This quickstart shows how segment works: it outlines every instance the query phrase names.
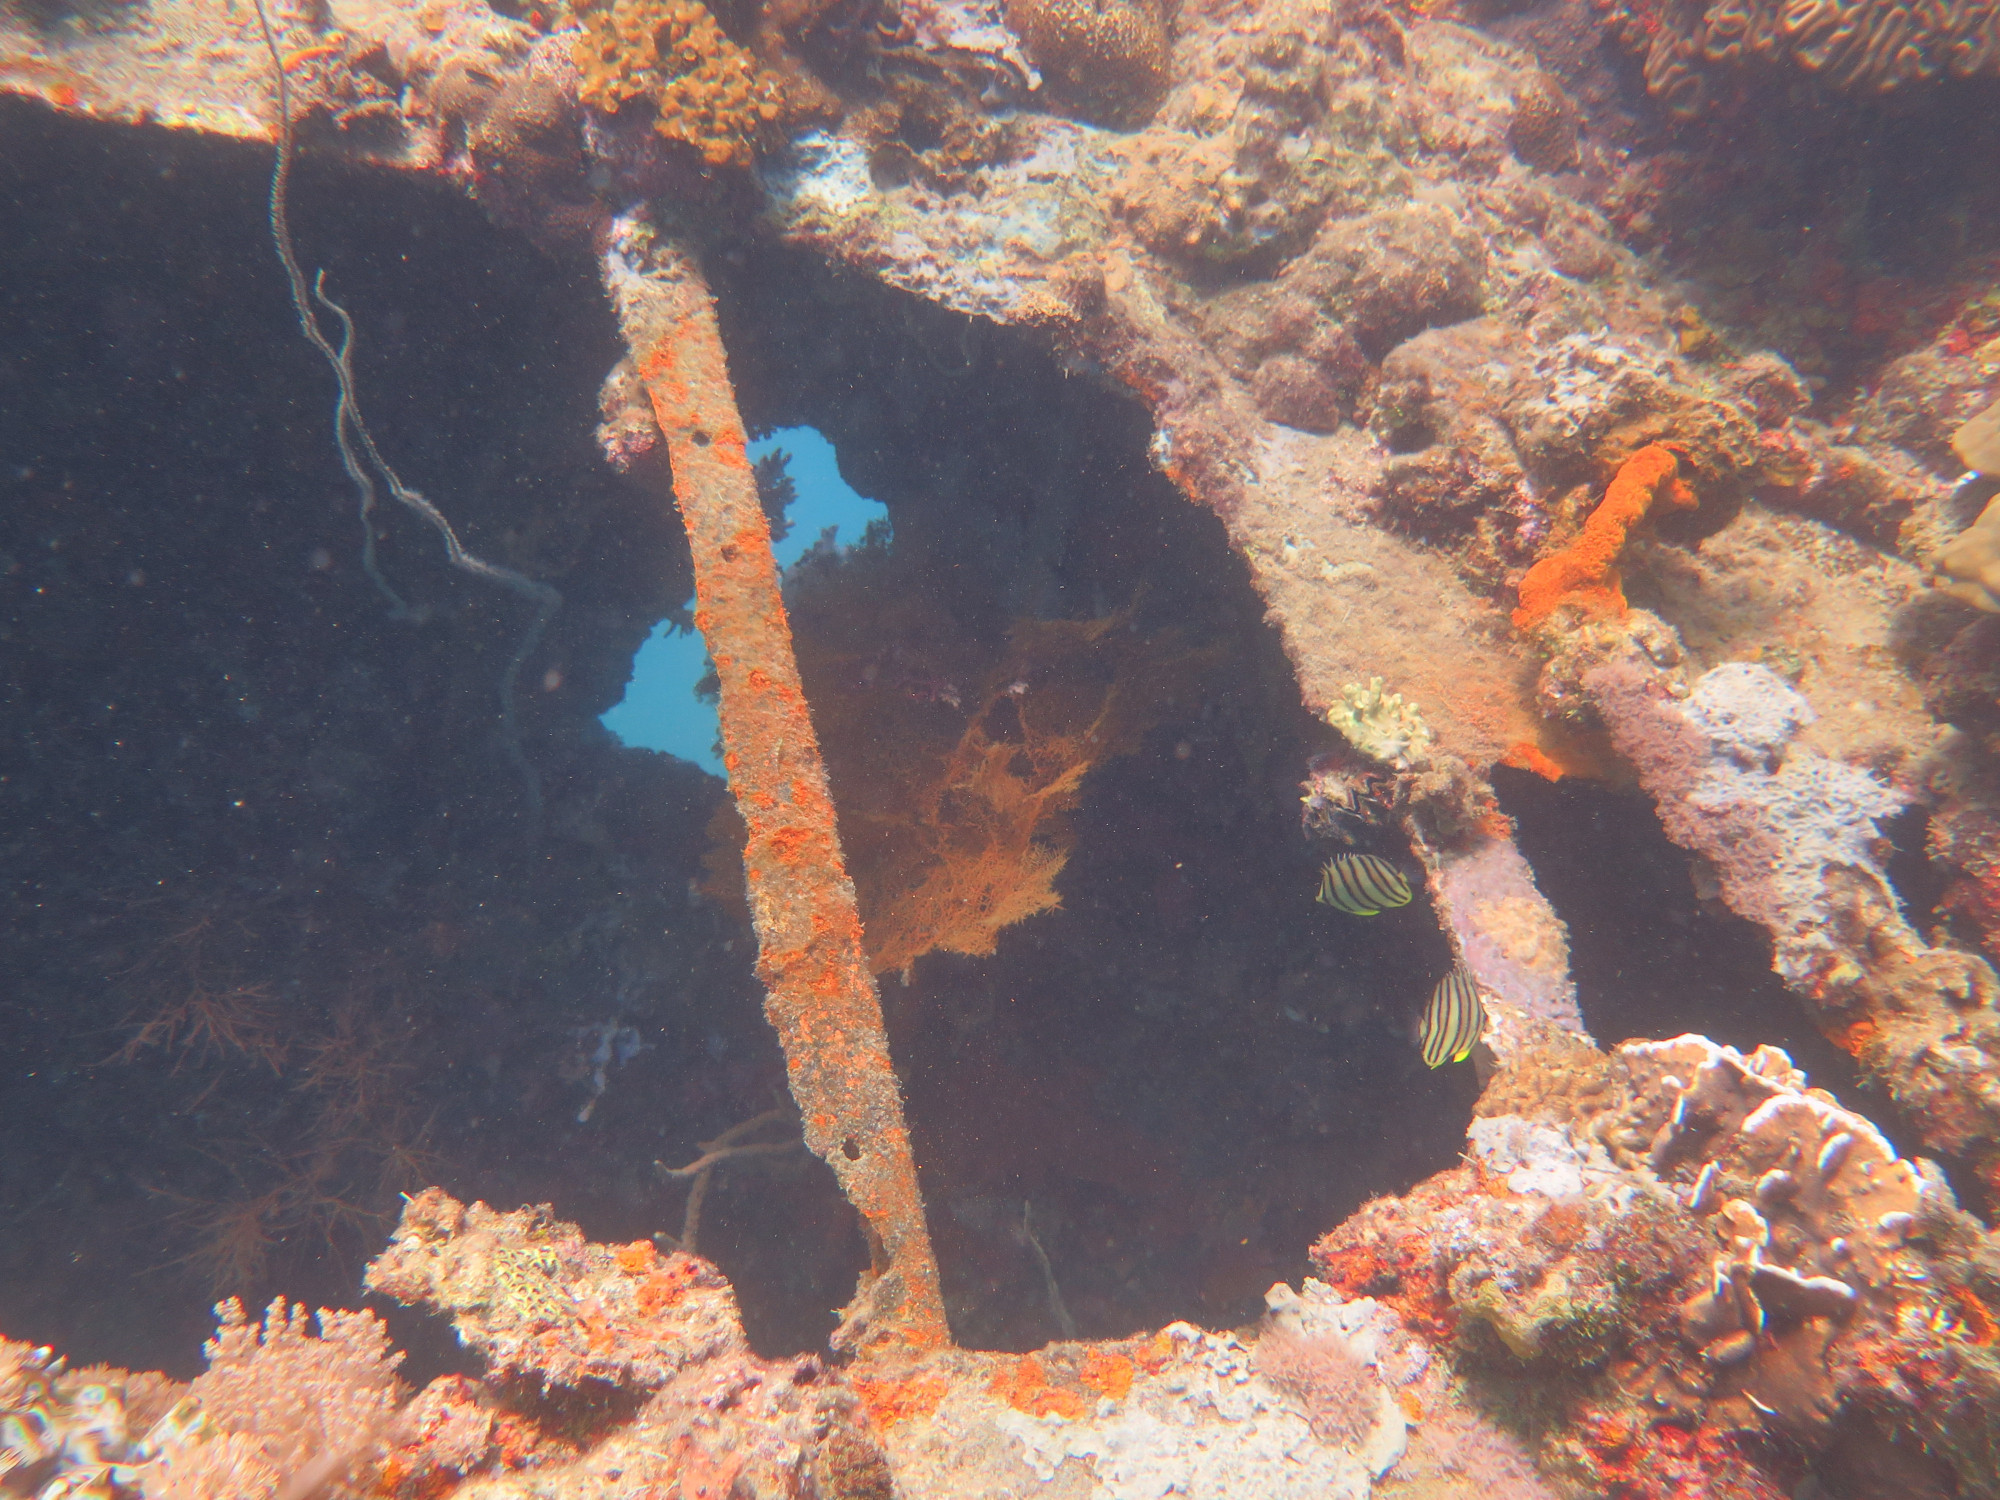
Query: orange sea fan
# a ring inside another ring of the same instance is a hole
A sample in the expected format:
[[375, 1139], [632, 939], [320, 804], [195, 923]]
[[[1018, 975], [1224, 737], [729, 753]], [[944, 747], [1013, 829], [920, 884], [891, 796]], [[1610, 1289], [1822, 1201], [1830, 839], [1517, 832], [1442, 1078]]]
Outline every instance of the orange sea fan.
[[[987, 956], [1004, 928], [1062, 904], [1056, 884], [1072, 849], [1068, 819], [1091, 769], [1131, 750], [1180, 700], [1195, 701], [1214, 654], [1189, 647], [1172, 633], [1140, 634], [1131, 608], [1097, 620], [1016, 621], [1001, 640], [982, 640], [907, 581], [893, 556], [866, 554], [816, 566], [788, 589], [800, 669], [824, 753], [873, 970], [904, 972], [927, 951]], [[721, 884], [712, 864], [708, 888]]]

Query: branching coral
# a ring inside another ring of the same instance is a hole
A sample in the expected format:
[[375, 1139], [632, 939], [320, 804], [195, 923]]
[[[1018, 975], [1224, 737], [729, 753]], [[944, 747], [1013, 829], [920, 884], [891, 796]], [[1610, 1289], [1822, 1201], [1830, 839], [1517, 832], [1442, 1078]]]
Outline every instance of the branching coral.
[[1592, 513], [1580, 536], [1565, 548], [1538, 561], [1523, 578], [1513, 621], [1517, 628], [1528, 629], [1545, 621], [1559, 606], [1570, 605], [1593, 617], [1622, 617], [1627, 607], [1616, 563], [1631, 529], [1645, 519], [1656, 504], [1691, 509], [1696, 503], [1692, 489], [1678, 477], [1679, 459], [1670, 448], [1652, 443], [1624, 462], [1608, 489], [1604, 500]]
[[656, 111], [655, 129], [661, 136], [693, 146], [711, 166], [748, 166], [771, 140], [787, 106], [777, 77], [760, 69], [752, 55], [729, 38], [700, 0], [589, 0], [575, 11], [581, 30], [575, 43], [583, 103], [612, 114], [634, 99], [650, 99]]
[[219, 1330], [207, 1347], [210, 1368], [191, 1387], [188, 1421], [162, 1423], [171, 1430], [156, 1441], [159, 1455], [137, 1472], [147, 1500], [246, 1500], [313, 1495], [377, 1465], [397, 1435], [395, 1424], [405, 1391], [394, 1373], [403, 1356], [391, 1348], [384, 1325], [372, 1312], [320, 1311], [316, 1337], [305, 1310], [280, 1300], [272, 1302], [261, 1324], [251, 1323], [235, 1299], [219, 1305]]

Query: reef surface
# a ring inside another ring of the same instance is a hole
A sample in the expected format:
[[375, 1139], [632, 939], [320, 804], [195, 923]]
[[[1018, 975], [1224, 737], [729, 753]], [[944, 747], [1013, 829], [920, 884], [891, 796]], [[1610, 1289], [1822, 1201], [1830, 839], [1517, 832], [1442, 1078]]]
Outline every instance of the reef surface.
[[[1184, 1323], [1010, 1356], [950, 1349], [909, 1363], [754, 1355], [724, 1278], [694, 1253], [698, 1197], [677, 1246], [593, 1244], [552, 1210], [470, 1208], [434, 1189], [411, 1200], [370, 1287], [450, 1314], [482, 1377], [443, 1376], [406, 1403], [379, 1333], [342, 1314], [313, 1338], [281, 1303], [259, 1331], [229, 1311], [192, 1410], [151, 1380], [62, 1374], [45, 1350], [10, 1345], [4, 1398], [38, 1480], [181, 1494], [307, 1494], [337, 1483], [407, 1494], [1154, 1494], [1231, 1482], [1230, 1493], [1995, 1494], [1996, 1251], [1977, 1215], [2000, 1189], [2000, 863], [1990, 529], [1972, 520], [2000, 372], [1992, 187], [1931, 164], [1901, 227], [1888, 188], [1902, 134], [1981, 100], [1973, 134], [1993, 133], [1991, 7], [1850, 20], [1867, 44], [1763, 15], [1344, 3], [745, 5], [328, 4], [300, 14], [154, 0], [103, 10], [0, 8], [0, 88], [96, 123], [272, 141], [275, 75], [299, 162], [443, 177], [573, 272], [635, 203], [708, 254], [753, 416], [800, 382], [783, 293], [750, 284], [785, 257], [915, 300], [912, 328], [1053, 368], [1122, 404], [1151, 472], [1205, 514], [1154, 574], [1132, 562], [1131, 497], [1063, 496], [957, 534], [943, 472], [899, 513], [898, 552], [818, 561], [786, 586], [876, 971], [890, 975], [890, 1036], [940, 964], [983, 959], [1054, 906], [1068, 860], [1087, 871], [1109, 767], [1171, 806], [1174, 768], [1225, 742], [1248, 825], [1298, 789], [1320, 854], [1356, 837], [1404, 839], [1440, 936], [1398, 940], [1484, 992], [1481, 1092], [1463, 1161], [1320, 1231], [1313, 1277], [1240, 1314], [1271, 1259], [1200, 1246], [1223, 1332]], [[152, 912], [101, 955], [148, 988], [119, 1045], [281, 1078], [239, 1136], [313, 1142], [267, 1190], [188, 1204], [237, 1281], [301, 1225], [353, 1244], [352, 1200], [427, 1178], [415, 1087], [370, 1091], [393, 1057], [451, 1066], [449, 1036], [385, 1023], [433, 970], [492, 992], [610, 974], [622, 997], [707, 965], [706, 989], [752, 989], [731, 952], [732, 835], [717, 792], [579, 730], [636, 634], [676, 602], [684, 556], [654, 520], [643, 561], [619, 552], [664, 453], [634, 366], [603, 327], [571, 363], [603, 381], [595, 456], [523, 457], [572, 489], [560, 512], [515, 497], [479, 533], [504, 566], [593, 603], [559, 617], [554, 649], [451, 579], [434, 643], [382, 645], [408, 675], [392, 696], [505, 796], [442, 771], [403, 790], [422, 827], [427, 920], [393, 924], [372, 968], [317, 934], [407, 886], [407, 846], [356, 838], [358, 744], [236, 695], [239, 747], [314, 763], [326, 834], [270, 836], [345, 872], [304, 904], [275, 883], [224, 907], [133, 838], [130, 869], [75, 879], [70, 903]], [[1492, 788], [1499, 767], [1637, 788], [1705, 901], [1760, 930], [1778, 982], [1869, 1088], [1874, 1124], [1767, 1046], [1587, 1038], [1565, 927]], [[974, 1058], [986, 1092], [1089, 1147], [1155, 1243], [1216, 1135], [1155, 1154], [1172, 1085], [1133, 1073], [1148, 1025], [1078, 1041], [1074, 1075], [1018, 1087], [1032, 1033], [969, 983], [909, 1054], [940, 1076]], [[1075, 1333], [1017, 1179], [982, 1180], [976, 1127], [917, 1098], [911, 1135], [964, 1246], [944, 1293], [964, 1343], [1003, 1231]], [[284, 1354], [343, 1391], [345, 1428], [282, 1435], [216, 1372]], [[582, 1124], [644, 1046], [620, 1002], [569, 1041]], [[1091, 437], [961, 380], [948, 395], [1028, 452]], [[1252, 1020], [1334, 1029], [1239, 954], [1212, 992], [1256, 991]], [[1243, 1219], [1298, 1213], [1303, 1151], [1245, 1176]], [[990, 552], [978, 595], [940, 604], [907, 570]], [[30, 631], [42, 661], [91, 647], [82, 597]], [[682, 1053], [749, 1047], [687, 997]], [[210, 802], [229, 791], [183, 744], [155, 768]], [[1201, 875], [1158, 875], [1150, 915], [1196, 910]], [[853, 390], [819, 398], [834, 425], [894, 429]], [[485, 904], [497, 888], [569, 891], [566, 912], [519, 899], [515, 926]], [[1143, 1254], [1095, 1304], [1133, 1327]], [[530, 823], [521, 867], [488, 883], [489, 843], [515, 834]], [[798, 1188], [832, 1245], [846, 1234], [818, 1177]], [[1233, 552], [1229, 583], [1187, 583], [1201, 548]], [[767, 1038], [731, 1097], [777, 1086]], [[361, 676], [338, 689], [357, 723], [386, 699]], [[1156, 1019], [1200, 1009], [1145, 956], [1159, 972]], [[280, 997], [263, 976], [286, 964], [320, 981]], [[1285, 1068], [1252, 1024], [1251, 1078]], [[514, 681], [541, 681], [521, 740]], [[178, 1110], [204, 1150], [203, 1091]], [[1895, 847], [1920, 809], [1923, 851]]]

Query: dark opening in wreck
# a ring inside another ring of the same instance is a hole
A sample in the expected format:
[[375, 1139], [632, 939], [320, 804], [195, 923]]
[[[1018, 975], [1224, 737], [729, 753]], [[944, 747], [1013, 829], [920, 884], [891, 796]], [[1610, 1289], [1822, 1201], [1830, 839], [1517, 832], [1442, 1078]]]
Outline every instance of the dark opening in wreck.
[[[608, 745], [596, 726], [646, 628], [685, 592], [685, 543], [590, 448], [596, 383], [615, 357], [601, 295], [583, 263], [557, 263], [430, 186], [303, 168], [294, 188], [302, 255], [355, 310], [361, 389], [379, 440], [477, 548], [561, 586], [569, 603], [525, 674], [520, 719], [549, 807], [531, 843], [494, 727], [493, 684], [522, 624], [509, 600], [447, 573], [421, 529], [381, 516], [381, 555], [420, 616], [392, 622], [359, 571], [357, 524], [330, 447], [331, 394], [291, 323], [262, 226], [262, 152], [62, 122], [11, 104], [7, 195], [41, 212], [9, 217], [13, 562], [15, 903], [13, 966], [39, 1021], [4, 1107], [33, 1153], [8, 1168], [7, 1202], [36, 1232], [9, 1239], [7, 1326], [89, 1357], [184, 1368], [217, 1289], [341, 1300], [413, 1170], [498, 1202], [552, 1201], [608, 1239], [680, 1230], [682, 1190], [654, 1172], [778, 1100], [782, 1077], [732, 916], [696, 897], [720, 788], [674, 762]], [[886, 994], [959, 1338], [984, 1347], [1033, 1347], [1074, 1323], [1086, 1335], [1251, 1316], [1270, 1281], [1302, 1273], [1310, 1236], [1369, 1194], [1406, 1187], [1456, 1155], [1472, 1077], [1424, 1072], [1406, 1033], [1446, 951], [1424, 904], [1364, 922], [1313, 904], [1316, 853], [1299, 832], [1298, 777], [1331, 732], [1310, 717], [1221, 527], [1151, 470], [1137, 407], [1010, 336], [748, 244], [715, 257], [748, 419], [818, 424], [893, 512], [900, 577], [945, 610], [972, 656], [994, 655], [1016, 621], [1119, 621], [1120, 640], [1071, 675], [1147, 673], [1148, 692], [1062, 817], [1061, 907], [1003, 931], [993, 958], [929, 954]], [[700, 1241], [737, 1282], [753, 1337], [770, 1350], [816, 1346], [861, 1259], [850, 1216], [817, 1163], [716, 1175]], [[193, 998], [209, 1029], [144, 1029]], [[1035, 717], [1027, 701], [992, 719], [997, 744]], [[873, 691], [910, 693], [901, 657]], [[99, 268], [83, 292], [55, 272]], [[146, 743], [123, 725], [144, 704]]]
[[[594, 729], [645, 629], [686, 591], [685, 544], [652, 503], [618, 486], [589, 444], [596, 385], [616, 349], [589, 266], [554, 262], [434, 188], [388, 178], [342, 178], [337, 216], [301, 174], [300, 232], [358, 314], [362, 376], [382, 441], [481, 544], [560, 580], [571, 602], [529, 672], [522, 717], [551, 802], [545, 835], [530, 846], [492, 729], [492, 683], [521, 623], [506, 602], [445, 574], [420, 531], [392, 527], [390, 559], [432, 610], [416, 628], [389, 622], [357, 573], [355, 520], [332, 463], [324, 375], [299, 346], [263, 236], [261, 152], [63, 124], [10, 104], [7, 192], [43, 212], [8, 220], [16, 369], [8, 550], [26, 590], [14, 614], [16, 819], [14, 965], [43, 1021], [0, 1100], [33, 1154], [7, 1167], [6, 1204], [34, 1233], [11, 1237], [0, 1324], [89, 1358], [184, 1368], [207, 1325], [208, 1285], [341, 1301], [410, 1168], [501, 1204], [548, 1200], [606, 1240], [678, 1229], [682, 1192], [653, 1172], [777, 1100], [783, 1081], [733, 918], [687, 889], [702, 878], [719, 788], [683, 767], [608, 746]], [[1426, 1074], [1407, 1032], [1448, 955], [1427, 907], [1356, 920], [1312, 903], [1317, 851], [1299, 833], [1297, 780], [1331, 733], [1310, 716], [1222, 527], [1151, 469], [1137, 405], [1011, 334], [749, 242], [713, 258], [746, 418], [818, 426], [895, 520], [895, 573], [802, 584], [801, 649], [811, 658], [813, 612], [867, 607], [871, 588], [929, 599], [972, 661], [996, 663], [1013, 622], [1116, 618], [1166, 679], [1126, 751], [1095, 764], [1063, 821], [1062, 907], [1005, 929], [991, 958], [929, 953], [884, 991], [956, 1334], [969, 1346], [1030, 1349], [1067, 1331], [1115, 1335], [1185, 1317], [1217, 1326], [1252, 1316], [1265, 1286], [1303, 1273], [1309, 1240], [1369, 1195], [1403, 1189], [1456, 1158], [1474, 1086], [1469, 1070]], [[1618, 920], [1584, 919], [1605, 871], [1564, 864], [1552, 806], [1605, 793], [1515, 782], [1508, 806], [1571, 934], [1587, 1014], [1604, 1040], [1689, 1029], [1786, 1045], [1833, 1088], [1852, 1076], [1778, 993], [1763, 943], [1694, 940], [1708, 983], [1640, 992], [1689, 882], [1643, 805], [1601, 814], [1658, 843]], [[816, 1163], [715, 1178], [701, 1244], [729, 1273], [766, 1351], [816, 1347], [862, 1260], [848, 1211]], [[250, 1042], [282, 1011], [288, 1044], [173, 1038], [113, 1062], [149, 1020], [222, 973]], [[971, 718], [964, 683], [884, 638], [877, 675], [850, 695], [926, 693], [940, 723]], [[149, 709], [205, 748], [126, 759], [111, 717], [149, 682], [171, 685]], [[100, 265], [94, 305], [53, 317], [37, 266]], [[607, 1069], [593, 1059], [608, 1027], [632, 1029], [635, 1051]], [[362, 1099], [335, 1062], [386, 1077], [399, 1097]], [[164, 602], [202, 622], [174, 636]], [[1729, 1017], [1695, 1002], [1727, 992]]]

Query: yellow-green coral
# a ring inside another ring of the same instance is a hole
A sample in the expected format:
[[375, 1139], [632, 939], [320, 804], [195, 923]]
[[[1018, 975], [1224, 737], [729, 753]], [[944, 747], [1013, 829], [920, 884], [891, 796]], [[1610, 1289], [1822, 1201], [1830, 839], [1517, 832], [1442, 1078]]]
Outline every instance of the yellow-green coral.
[[553, 1252], [541, 1246], [525, 1250], [505, 1245], [494, 1248], [491, 1257], [492, 1289], [494, 1304], [524, 1321], [564, 1322], [575, 1317], [573, 1304], [556, 1279], [560, 1264]]
[[1382, 678], [1373, 676], [1366, 686], [1350, 682], [1341, 689], [1341, 701], [1327, 710], [1326, 721], [1363, 754], [1400, 770], [1413, 770], [1428, 761], [1434, 737], [1418, 710], [1399, 693], [1384, 692]]
[[700, 0], [589, 0], [575, 8], [580, 29], [573, 48], [582, 79], [580, 97], [585, 104], [612, 114], [634, 99], [649, 98], [655, 106], [657, 133], [696, 148], [711, 165], [747, 166], [773, 138], [786, 106], [778, 78], [760, 68], [750, 53], [729, 38]]

